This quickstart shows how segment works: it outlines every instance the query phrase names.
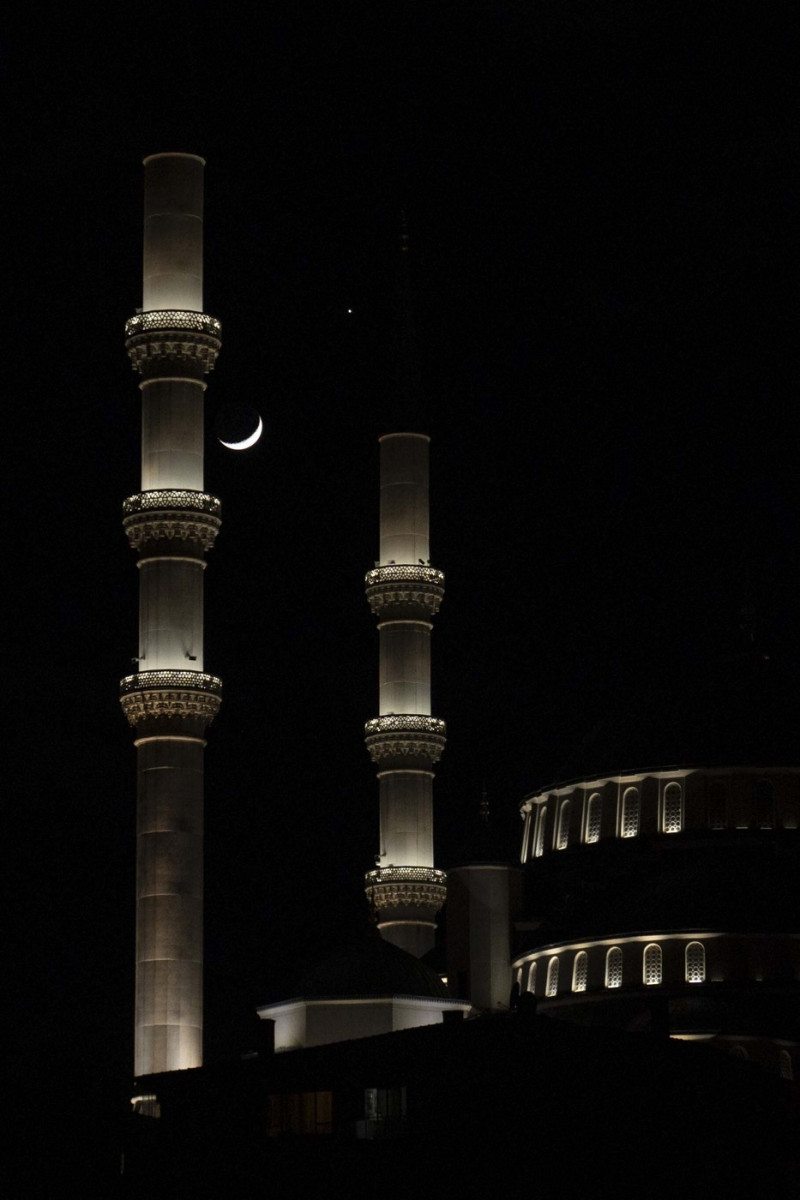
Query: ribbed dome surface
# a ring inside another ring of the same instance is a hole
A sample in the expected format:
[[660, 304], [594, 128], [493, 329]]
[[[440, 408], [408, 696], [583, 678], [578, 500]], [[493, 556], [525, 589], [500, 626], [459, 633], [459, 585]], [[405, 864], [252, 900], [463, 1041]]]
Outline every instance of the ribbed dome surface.
[[580, 742], [576, 744], [558, 773], [561, 780], [674, 765], [733, 766], [789, 766], [800, 762], [800, 738], [795, 715], [799, 685], [795, 666], [786, 660], [753, 651], [719, 658], [711, 664], [697, 664], [695, 669], [642, 679], [629, 706], [618, 705], [606, 711]]

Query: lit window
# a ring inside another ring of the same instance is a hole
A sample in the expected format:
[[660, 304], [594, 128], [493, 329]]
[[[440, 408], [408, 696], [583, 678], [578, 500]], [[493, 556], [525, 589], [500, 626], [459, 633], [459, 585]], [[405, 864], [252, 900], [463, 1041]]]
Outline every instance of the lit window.
[[536, 857], [542, 857], [544, 850], [545, 832], [546, 826], [547, 810], [544, 804], [539, 807], [537, 818], [534, 853]]
[[665, 788], [663, 798], [663, 833], [680, 833], [683, 823], [683, 797], [681, 783], [671, 782]]
[[643, 960], [643, 982], [647, 985], [659, 985], [662, 981], [662, 954], [661, 947], [657, 944], [650, 944], [644, 949]]
[[779, 1059], [779, 1070], [781, 1078], [791, 1081], [794, 1079], [793, 1065], [790, 1053], [785, 1049], [780, 1052]]
[[588, 974], [588, 956], [585, 951], [581, 951], [576, 954], [573, 967], [572, 992], [582, 992], [586, 991]]
[[558, 989], [559, 963], [558, 957], [554, 957], [549, 960], [548, 967], [546, 985], [546, 995], [549, 997], [556, 996]]
[[406, 1087], [384, 1089], [380, 1088], [366, 1088], [364, 1096], [364, 1117], [367, 1122], [373, 1123], [370, 1136], [393, 1133], [402, 1128], [406, 1115]]
[[537, 961], [532, 961], [529, 967], [527, 986], [527, 991], [535, 994], [537, 966]]
[[560, 850], [567, 848], [569, 836], [570, 804], [569, 799], [565, 799], [560, 806], [558, 824], [556, 843], [556, 848]]
[[308, 1092], [306, 1093], [272, 1094], [267, 1097], [268, 1107], [268, 1136], [275, 1137], [288, 1133], [294, 1134], [317, 1135], [331, 1134], [333, 1130], [332, 1107], [332, 1092]]
[[695, 941], [687, 943], [685, 951], [685, 980], [689, 983], [701, 983], [705, 981], [706, 973], [705, 948], [702, 943]]
[[616, 946], [609, 949], [606, 956], [606, 962], [605, 983], [607, 988], [616, 988], [622, 986], [623, 958], [622, 949]]
[[602, 799], [600, 793], [594, 793], [588, 798], [587, 805], [585, 828], [585, 841], [588, 843], [595, 843], [599, 841], [600, 837], [602, 806]]
[[620, 826], [620, 836], [625, 837], [636, 837], [639, 830], [639, 794], [638, 789], [631, 787], [624, 792], [622, 802], [622, 810]]
[[715, 781], [710, 785], [709, 800], [709, 824], [712, 829], [725, 829], [727, 824], [726, 803], [726, 791], [725, 784], [720, 781]]
[[521, 859], [523, 863], [527, 860], [530, 852], [532, 819], [532, 812], [527, 811], [525, 818]]

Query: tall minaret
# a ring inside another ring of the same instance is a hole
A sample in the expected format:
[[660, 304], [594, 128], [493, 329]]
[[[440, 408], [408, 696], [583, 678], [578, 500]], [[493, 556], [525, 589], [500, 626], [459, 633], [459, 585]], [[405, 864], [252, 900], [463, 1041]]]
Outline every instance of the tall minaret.
[[145, 158], [143, 308], [126, 323], [126, 346], [133, 365], [142, 377], [142, 448], [141, 491], [124, 501], [124, 527], [138, 558], [140, 590], [139, 646], [135, 673], [121, 680], [121, 705], [134, 732], [138, 766], [135, 1076], [200, 1066], [202, 1062], [203, 992], [203, 758], [205, 731], [220, 707], [221, 680], [203, 672], [203, 555], [212, 545], [220, 524], [220, 501], [204, 491], [204, 375], [213, 368], [220, 345], [220, 321], [203, 314], [203, 160], [195, 155], [168, 153]]
[[[379, 716], [366, 724], [365, 743], [378, 769], [380, 800], [380, 845], [375, 869], [366, 875], [366, 892], [383, 938], [419, 957], [433, 947], [435, 936], [435, 918], [446, 897], [446, 875], [433, 867], [433, 769], [445, 745], [445, 722], [431, 715], [431, 638], [433, 618], [444, 594], [444, 573], [430, 566], [428, 478], [429, 437], [421, 433], [401, 432], [380, 437], [380, 558], [366, 577], [366, 594], [379, 628]], [[419, 400], [407, 266], [408, 239], [404, 228], [395, 396], [403, 410], [412, 412]]]

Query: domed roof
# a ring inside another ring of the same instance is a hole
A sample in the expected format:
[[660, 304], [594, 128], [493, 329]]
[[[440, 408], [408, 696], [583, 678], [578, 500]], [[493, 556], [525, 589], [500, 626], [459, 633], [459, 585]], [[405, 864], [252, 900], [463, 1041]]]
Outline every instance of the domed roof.
[[644, 679], [629, 705], [609, 706], [595, 726], [576, 745], [558, 773], [561, 780], [678, 765], [729, 766], [786, 766], [800, 763], [800, 741], [794, 717], [798, 687], [796, 670], [788, 658], [766, 654], [753, 647], [746, 651], [717, 656], [714, 662], [696, 663], [692, 669]]
[[305, 998], [362, 998], [372, 996], [402, 995], [426, 998], [447, 999], [449, 995], [445, 986], [437, 974], [417, 958], [383, 939], [373, 927], [366, 932], [335, 948], [328, 954], [311, 965], [303, 974], [296, 990], [296, 995]]

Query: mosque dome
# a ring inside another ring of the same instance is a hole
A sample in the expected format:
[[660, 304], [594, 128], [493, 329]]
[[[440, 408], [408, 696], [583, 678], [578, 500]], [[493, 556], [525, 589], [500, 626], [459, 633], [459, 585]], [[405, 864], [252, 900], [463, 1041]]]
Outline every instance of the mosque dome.
[[394, 996], [409, 996], [434, 999], [449, 999], [447, 988], [437, 974], [422, 961], [382, 938], [375, 930], [371, 929], [334, 949], [307, 968], [298, 983], [296, 994], [306, 999], [336, 998], [340, 999]]

